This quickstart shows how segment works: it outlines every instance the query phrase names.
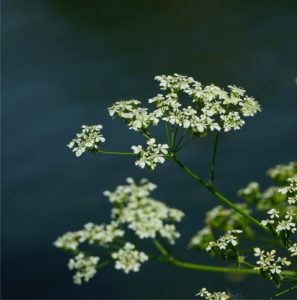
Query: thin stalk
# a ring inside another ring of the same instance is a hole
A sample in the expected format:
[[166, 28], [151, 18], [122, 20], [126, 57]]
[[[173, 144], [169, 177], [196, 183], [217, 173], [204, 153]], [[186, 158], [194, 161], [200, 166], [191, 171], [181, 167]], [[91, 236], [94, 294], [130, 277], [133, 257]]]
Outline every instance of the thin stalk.
[[279, 293], [278, 293], [271, 298], [272, 300], [272, 298], [276, 298], [285, 294], [286, 293], [287, 293], [297, 288], [297, 285], [294, 286], [289, 288]]
[[216, 160], [217, 150], [219, 138], [219, 132], [218, 132], [215, 137], [215, 141], [214, 145], [212, 158], [212, 162], [210, 166], [210, 182], [213, 186], [214, 184], [215, 176], [215, 172]]
[[177, 143], [175, 147], [174, 152], [176, 152], [176, 151], [181, 144], [184, 139], [187, 135], [189, 131], [189, 129], [188, 129], [184, 130], [184, 131], [182, 135]]
[[108, 261], [105, 261], [101, 263], [97, 264], [96, 268], [99, 269], [104, 267], [112, 263], [112, 261], [110, 260], [106, 260]]
[[[260, 271], [251, 269], [241, 268], [223, 267], [217, 266], [213, 266], [200, 264], [196, 264], [182, 261], [172, 258], [167, 261], [167, 262], [178, 267], [189, 269], [204, 271], [214, 272], [233, 273], [249, 274], [254, 275], [260, 275]], [[293, 271], [284, 271], [283, 270], [282, 275], [295, 276], [297, 275], [297, 273]]]
[[172, 147], [170, 140], [168, 127], [168, 123], [166, 122], [165, 122], [165, 128], [166, 134], [167, 142], [170, 148]]
[[164, 257], [168, 257], [169, 255], [168, 251], [167, 251], [159, 241], [155, 239], [153, 239], [153, 242], [155, 246], [160, 252]]
[[99, 153], [111, 155], [136, 155], [135, 153], [131, 152], [115, 152], [111, 151], [97, 150], [97, 153]]
[[177, 153], [179, 151], [184, 147], [192, 142], [195, 138], [195, 136], [192, 136], [187, 142], [182, 145], [180, 145], [180, 146], [176, 148], [175, 152]]
[[215, 188], [207, 183], [200, 177], [184, 165], [175, 157], [173, 157], [173, 158], [178, 165], [189, 175], [196, 181], [203, 186], [220, 201], [226, 205], [230, 207], [245, 218], [264, 230], [270, 232], [270, 230], [264, 226], [257, 220], [253, 217], [240, 208], [238, 207], [232, 202], [219, 192], [215, 190]]
[[174, 128], [174, 132], [172, 129], [171, 135], [171, 139], [172, 149], [174, 149], [175, 142], [178, 128], [177, 127], [175, 124]]

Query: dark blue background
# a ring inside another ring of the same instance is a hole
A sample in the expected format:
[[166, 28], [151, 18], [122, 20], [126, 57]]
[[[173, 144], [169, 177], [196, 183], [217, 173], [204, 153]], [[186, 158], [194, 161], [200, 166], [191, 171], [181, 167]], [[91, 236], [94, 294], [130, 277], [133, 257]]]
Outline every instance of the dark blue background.
[[[224, 135], [219, 146], [218, 161], [218, 184], [223, 193], [234, 198], [237, 190], [252, 179], [268, 185], [265, 173], [268, 168], [276, 164], [296, 160], [296, 131], [297, 87], [295, 81], [297, 74], [296, 49], [297, 1], [187, 1], [167, 0], [149, 1], [107, 0], [103, 1], [45, 0], [2, 0], [2, 226], [2, 297], [192, 297], [202, 285], [215, 290], [229, 290], [239, 296], [260, 298], [276, 292], [271, 284], [258, 277], [250, 277], [243, 281], [220, 274], [210, 274], [151, 263], [144, 265], [142, 271], [128, 276], [111, 268], [103, 269], [90, 283], [75, 287], [66, 266], [68, 255], [54, 248], [51, 243], [66, 230], [76, 230], [89, 221], [98, 222], [107, 221], [109, 205], [101, 192], [124, 182], [126, 177], [146, 177], [160, 186], [154, 196], [185, 211], [187, 216], [179, 227], [183, 234], [176, 247], [177, 256], [186, 260], [216, 264], [216, 260], [184, 250], [188, 240], [203, 224], [203, 217], [206, 210], [218, 203], [170, 162], [151, 173], [134, 167], [134, 158], [85, 155], [78, 160], [65, 146], [79, 129], [81, 124], [103, 124], [107, 150], [129, 151], [131, 145], [140, 142], [138, 135], [125, 128], [120, 121], [111, 121], [106, 110], [114, 101], [124, 98], [139, 98], [145, 100], [158, 92], [154, 75], [177, 73], [193, 76], [204, 84], [214, 83], [224, 87], [231, 83], [245, 87], [250, 95], [255, 96], [263, 105], [263, 112], [248, 121], [242, 130]], [[183, 152], [184, 161], [204, 174], [211, 155], [212, 136], [195, 144]]]

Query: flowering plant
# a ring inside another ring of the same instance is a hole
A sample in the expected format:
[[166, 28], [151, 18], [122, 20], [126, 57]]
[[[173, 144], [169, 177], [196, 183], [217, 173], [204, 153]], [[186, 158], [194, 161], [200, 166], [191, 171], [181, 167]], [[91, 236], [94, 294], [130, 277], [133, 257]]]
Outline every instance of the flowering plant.
[[[114, 264], [115, 269], [128, 273], [139, 271], [143, 263], [153, 260], [183, 268], [215, 272], [249, 274], [258, 275], [270, 281], [278, 288], [286, 284], [287, 288], [274, 296], [279, 296], [297, 288], [297, 272], [296, 268], [297, 246], [296, 240], [297, 192], [297, 163], [276, 166], [268, 171], [268, 175], [275, 184], [262, 192], [258, 183], [252, 182], [238, 192], [243, 202], [235, 203], [218, 191], [215, 184], [216, 157], [220, 134], [239, 129], [245, 124], [245, 117], [250, 117], [261, 111], [260, 105], [254, 98], [247, 95], [245, 90], [236, 86], [229, 86], [227, 91], [213, 84], [205, 86], [191, 77], [175, 74], [171, 76], [155, 76], [162, 92], [147, 101], [153, 109], [145, 107], [141, 101], [135, 99], [115, 102], [108, 110], [111, 117], [123, 120], [128, 128], [137, 132], [144, 137], [145, 145], [132, 145], [130, 152], [103, 151], [102, 144], [105, 140], [102, 133], [102, 125], [82, 126], [82, 131], [67, 145], [78, 157], [87, 152], [114, 155], [130, 155], [136, 157], [135, 165], [141, 168], [156, 169], [158, 165], [170, 160], [177, 164], [185, 173], [213, 195], [221, 204], [206, 213], [205, 226], [196, 233], [189, 242], [189, 248], [197, 252], [205, 251], [223, 260], [236, 262], [236, 267], [213, 266], [182, 261], [172, 255], [170, 249], [180, 236], [176, 224], [182, 220], [184, 213], [176, 208], [171, 208], [161, 201], [151, 198], [156, 185], [143, 178], [139, 183], [128, 177], [126, 184], [119, 186], [113, 191], [104, 192], [112, 206], [109, 223], [100, 225], [89, 223], [79, 230], [65, 233], [54, 242], [55, 246], [73, 254], [74, 258], [70, 259], [68, 266], [70, 270], [75, 270], [74, 283], [79, 284], [92, 278], [99, 268]], [[204, 179], [180, 161], [177, 153], [195, 140], [203, 138], [213, 133], [215, 137], [212, 159], [209, 170], [209, 179]], [[209, 292], [203, 287], [197, 295], [205, 299], [229, 299], [231, 295], [225, 292]], [[269, 236], [275, 244], [275, 249], [260, 247], [254, 238], [256, 233], [265, 237]], [[149, 239], [159, 254], [145, 252], [135, 241]], [[240, 239], [248, 238], [253, 246], [250, 255], [244, 255], [240, 246]], [[151, 129], [155, 126], [164, 126], [164, 135], [160, 138], [153, 135]], [[267, 219], [259, 220], [253, 216], [252, 208], [260, 213], [267, 212]], [[183, 94], [190, 98], [192, 105], [184, 106], [182, 100]], [[85, 249], [94, 249], [84, 245], [91, 245], [100, 249], [100, 256], [97, 250], [93, 252]]]

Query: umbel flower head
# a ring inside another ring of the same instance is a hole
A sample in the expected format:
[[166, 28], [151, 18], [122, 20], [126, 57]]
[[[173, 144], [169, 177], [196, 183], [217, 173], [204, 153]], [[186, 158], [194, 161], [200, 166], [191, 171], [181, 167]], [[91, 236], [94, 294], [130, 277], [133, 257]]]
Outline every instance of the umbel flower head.
[[86, 255], [82, 248], [86, 244], [96, 247], [102, 248], [114, 263], [117, 270], [121, 270], [126, 273], [139, 271], [142, 264], [148, 260], [148, 255], [142, 251], [138, 250], [134, 244], [128, 240], [132, 236], [141, 239], [158, 238], [166, 240], [169, 244], [174, 244], [176, 240], [180, 235], [173, 223], [181, 221], [184, 215], [182, 211], [174, 208], [170, 208], [162, 202], [151, 198], [151, 193], [155, 190], [157, 186], [145, 179], [140, 180], [140, 184], [136, 184], [132, 178], [127, 178], [127, 185], [120, 185], [113, 191], [105, 191], [104, 194], [109, 200], [113, 207], [111, 211], [111, 223], [98, 225], [90, 222], [84, 225], [83, 229], [73, 232], [67, 232], [55, 241], [54, 245], [58, 248], [77, 254], [74, 258], [69, 261], [69, 269], [77, 271], [73, 278], [75, 284], [79, 284], [92, 278], [95, 274], [99, 266], [97, 264], [101, 258], [97, 255]]
[[253, 269], [258, 270], [260, 270], [263, 276], [272, 281], [273, 281], [276, 286], [279, 286], [281, 281], [281, 275], [283, 266], [290, 266], [291, 262], [285, 257], [276, 257], [276, 250], [266, 251], [260, 249], [260, 248], [256, 247], [255, 249], [254, 247], [254, 256], [259, 258], [257, 262], [256, 262], [258, 266]]
[[210, 292], [205, 288], [201, 288], [199, 292], [195, 295], [197, 296], [199, 296], [203, 299], [208, 300], [226, 300], [230, 299], [230, 295], [225, 292]]
[[132, 243], [127, 242], [119, 251], [112, 253], [112, 258], [115, 259], [116, 263], [115, 264], [115, 268], [119, 270], [121, 269], [127, 274], [131, 271], [138, 272], [142, 263], [148, 260], [148, 256], [143, 252], [135, 250], [135, 245], [131, 244]]
[[[240, 129], [245, 123], [243, 117], [253, 116], [262, 109], [259, 104], [253, 97], [247, 96], [245, 90], [236, 86], [228, 85], [229, 91], [226, 91], [213, 84], [205, 86], [191, 77], [175, 74], [173, 75], [163, 75], [155, 77], [163, 93], [149, 99], [149, 103], [156, 105], [154, 110], [148, 113], [148, 108], [139, 107], [142, 103], [138, 100], [119, 101], [109, 108], [109, 112], [110, 116], [122, 119], [127, 123], [129, 128], [136, 131], [145, 131], [151, 126], [157, 125], [161, 120], [175, 126], [185, 129], [189, 129], [195, 134], [199, 136], [204, 136], [213, 131], [227, 131]], [[191, 100], [191, 105], [184, 107], [180, 97], [182, 93], [188, 96]]]
[[175, 225], [171, 224], [173, 222], [180, 222], [184, 215], [184, 213], [177, 209], [167, 207], [164, 203], [156, 200], [150, 197], [150, 193], [157, 187], [143, 178], [138, 186], [132, 178], [128, 178], [127, 181], [128, 185], [118, 186], [114, 192], [107, 191], [103, 194], [108, 197], [110, 202], [116, 206], [112, 209], [112, 218], [121, 224], [125, 224], [141, 239], [152, 238], [156, 238], [158, 235], [166, 240], [171, 244], [175, 243], [176, 238], [180, 237], [180, 235], [177, 231]]
[[102, 125], [94, 125], [92, 126], [82, 125], [82, 132], [77, 134], [75, 138], [67, 145], [75, 153], [77, 157], [81, 156], [86, 150], [91, 151], [97, 150], [100, 142], [105, 142], [105, 139], [101, 133]]
[[146, 165], [149, 169], [154, 170], [157, 164], [166, 162], [164, 156], [168, 154], [168, 150], [169, 146], [166, 144], [158, 144], [156, 143], [156, 139], [152, 138], [150, 138], [147, 142], [147, 146], [146, 150], [143, 149], [141, 145], [136, 146], [132, 146], [131, 148], [135, 154], [139, 155], [139, 159], [134, 164], [138, 166], [143, 169]]

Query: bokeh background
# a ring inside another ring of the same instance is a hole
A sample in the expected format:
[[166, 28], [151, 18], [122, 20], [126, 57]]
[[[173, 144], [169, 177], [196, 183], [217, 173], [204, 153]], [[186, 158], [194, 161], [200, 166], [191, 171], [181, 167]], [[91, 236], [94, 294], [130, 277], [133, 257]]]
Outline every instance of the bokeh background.
[[[52, 244], [56, 237], [68, 230], [76, 230], [89, 221], [100, 223], [108, 220], [109, 205], [101, 192], [124, 182], [129, 175], [137, 179], [145, 177], [159, 185], [155, 197], [183, 210], [187, 216], [179, 227], [183, 234], [175, 249], [177, 257], [190, 261], [216, 264], [217, 260], [184, 249], [188, 240], [203, 224], [204, 213], [218, 202], [170, 162], [160, 167], [154, 172], [143, 171], [134, 166], [134, 158], [85, 155], [78, 160], [65, 146], [79, 129], [81, 124], [104, 124], [104, 134], [107, 138], [106, 149], [128, 151], [131, 145], [141, 141], [137, 134], [125, 128], [120, 121], [112, 121], [108, 116], [106, 108], [119, 99], [139, 98], [145, 100], [158, 92], [158, 85], [153, 79], [155, 75], [177, 73], [193, 76], [204, 84], [214, 83], [223, 87], [233, 83], [242, 86], [263, 104], [263, 112], [248, 121], [242, 130], [224, 135], [219, 146], [217, 175], [219, 188], [227, 195], [235, 199], [237, 190], [251, 180], [257, 180], [264, 186], [269, 183], [265, 175], [266, 170], [273, 165], [296, 160], [297, 62], [297, 1], [257, 1], [133, 0], [79, 0], [2, 0], [2, 7], [2, 289], [2, 297], [32, 298], [103, 297], [193, 297], [199, 288], [204, 286], [214, 290], [228, 290], [240, 297], [250, 298], [273, 294], [276, 289], [259, 277], [244, 278], [179, 269], [156, 263], [145, 264], [140, 272], [129, 275], [116, 271], [112, 267], [104, 269], [90, 282], [81, 286], [73, 285], [71, 275], [66, 266], [69, 255], [54, 248]], [[184, 162], [204, 174], [211, 154], [212, 136], [192, 145], [182, 153]]]

